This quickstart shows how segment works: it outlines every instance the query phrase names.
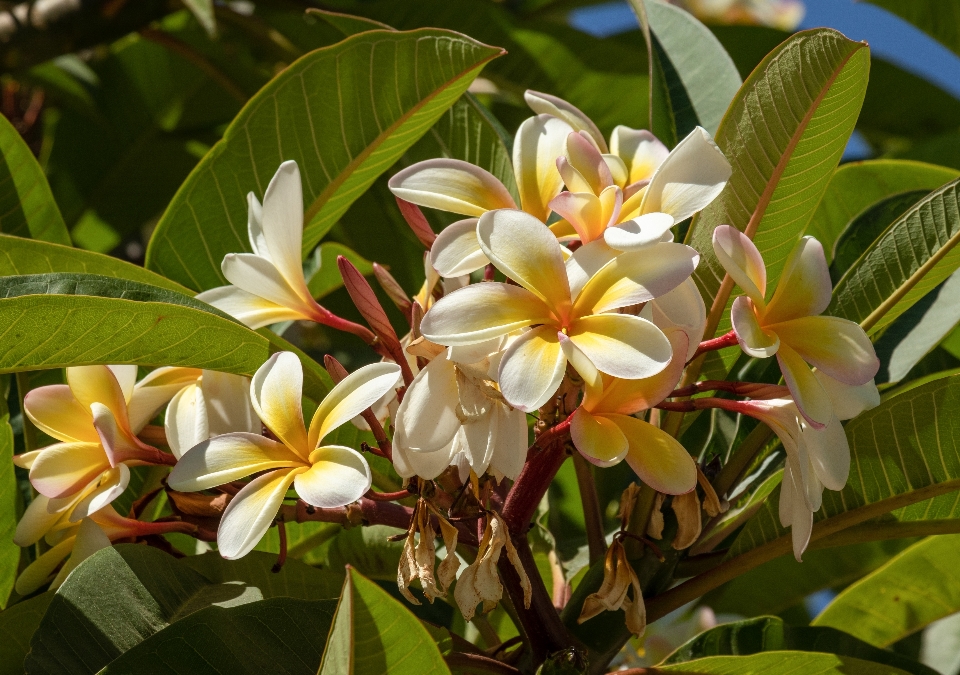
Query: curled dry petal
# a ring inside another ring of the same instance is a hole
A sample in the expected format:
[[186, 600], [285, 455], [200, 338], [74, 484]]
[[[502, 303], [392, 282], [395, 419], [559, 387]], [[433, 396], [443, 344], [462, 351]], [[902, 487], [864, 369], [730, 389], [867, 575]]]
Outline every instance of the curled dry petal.
[[683, 550], [692, 545], [700, 535], [701, 529], [700, 503], [696, 491], [693, 490], [685, 494], [674, 496], [672, 506], [678, 522], [678, 531], [671, 546], [678, 550]]
[[[625, 612], [627, 628], [634, 634], [638, 636], [642, 635], [645, 629], [646, 621], [645, 607], [638, 577], [627, 559], [626, 552], [622, 542], [616, 538], [607, 551], [604, 562], [604, 576], [600, 589], [586, 598], [580, 615], [577, 620], [579, 625], [605, 611], [615, 611], [622, 608]], [[627, 597], [631, 589], [633, 597]]]
[[483, 602], [484, 612], [492, 610], [500, 600], [503, 590], [496, 567], [502, 551], [506, 546], [508, 558], [517, 571], [524, 593], [525, 607], [529, 607], [531, 599], [531, 589], [529, 580], [509, 537], [506, 524], [496, 512], [488, 512], [485, 530], [479, 546], [475, 561], [464, 570], [458, 581], [454, 596], [465, 620], [470, 621], [475, 614], [477, 604]]
[[663, 530], [665, 525], [662, 507], [667, 495], [658, 492], [655, 496], [654, 503], [650, 519], [647, 525], [646, 534], [654, 539], [658, 540], [662, 539]]

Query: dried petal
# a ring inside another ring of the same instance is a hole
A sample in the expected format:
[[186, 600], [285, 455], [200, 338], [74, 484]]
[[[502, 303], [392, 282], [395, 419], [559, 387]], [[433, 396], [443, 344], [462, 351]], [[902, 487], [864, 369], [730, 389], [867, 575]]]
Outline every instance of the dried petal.
[[417, 570], [423, 592], [428, 601], [432, 604], [434, 599], [443, 595], [436, 585], [434, 574], [434, 569], [436, 557], [435, 543], [435, 534], [431, 525], [429, 512], [426, 507], [421, 507], [418, 512], [417, 525], [419, 532], [419, 542], [416, 547], [414, 553]]
[[696, 541], [701, 531], [701, 520], [699, 499], [695, 490], [685, 494], [672, 497], [672, 506], [678, 522], [678, 530], [672, 545], [674, 549], [679, 550], [686, 549]]
[[417, 574], [417, 566], [414, 553], [415, 545], [415, 529], [411, 523], [402, 551], [398, 571], [398, 588], [402, 595], [411, 603], [417, 605], [422, 604], [409, 592], [408, 587]]
[[444, 559], [437, 568], [437, 580], [443, 590], [444, 594], [456, 578], [456, 574], [461, 564], [456, 552], [458, 537], [458, 531], [455, 526], [445, 519], [440, 516], [439, 521], [444, 544], [446, 550], [446, 554]]
[[658, 492], [655, 497], [653, 508], [650, 519], [648, 523], [646, 532], [648, 536], [658, 540], [662, 539], [662, 535], [664, 527], [664, 516], [662, 511], [662, 507], [667, 495]]
[[[524, 607], [529, 610], [532, 599], [532, 586], [519, 558], [518, 554], [507, 533], [505, 541], [508, 559], [514, 567], [519, 577], [524, 599]], [[504, 530], [506, 533], [506, 526], [504, 525]]]
[[641, 487], [636, 483], [631, 483], [624, 491], [621, 496], [620, 504], [618, 513], [618, 517], [621, 522], [621, 529], [627, 529], [631, 515], [634, 511]]
[[700, 469], [701, 468], [697, 467], [697, 474], [698, 482], [705, 494], [703, 508], [709, 516], [713, 517], [718, 515], [724, 511], [720, 501], [710, 482]]
[[[646, 624], [645, 609], [638, 577], [627, 559], [625, 548], [619, 539], [614, 539], [606, 554], [604, 564], [604, 577], [600, 589], [586, 598], [578, 621], [579, 625], [604, 611], [624, 610], [628, 629], [638, 635], [642, 634]], [[633, 599], [628, 598], [628, 593], [632, 587]]]

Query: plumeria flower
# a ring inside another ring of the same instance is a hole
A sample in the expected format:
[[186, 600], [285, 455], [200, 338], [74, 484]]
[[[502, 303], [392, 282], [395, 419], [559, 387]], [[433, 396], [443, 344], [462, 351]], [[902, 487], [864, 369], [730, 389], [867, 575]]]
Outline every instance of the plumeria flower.
[[[251, 403], [250, 392], [250, 380], [244, 377], [215, 371], [189, 369], [196, 373], [191, 382], [177, 392], [170, 401], [165, 414], [165, 429], [168, 446], [176, 458], [181, 458], [184, 452], [212, 437], [231, 432], [261, 433], [261, 423]], [[175, 376], [173, 372], [187, 369], [170, 368], [156, 370], [152, 375]]]
[[837, 317], [820, 315], [831, 303], [832, 285], [822, 245], [812, 237], [803, 237], [789, 254], [772, 300], [765, 301], [766, 271], [760, 252], [749, 238], [734, 227], [723, 225], [716, 228], [713, 235], [713, 246], [719, 260], [729, 275], [746, 294], [735, 299], [731, 309], [731, 322], [742, 350], [751, 357], [766, 358], [776, 354], [784, 379], [803, 417], [815, 428], [822, 428], [832, 419], [833, 411], [829, 396], [809, 367], [814, 366], [825, 375], [851, 386], [865, 385], [875, 377], [880, 365], [872, 344], [862, 328], [854, 322]]
[[375, 363], [357, 370], [335, 386], [319, 405], [307, 430], [304, 423], [301, 405], [303, 373], [298, 356], [288, 352], [279, 352], [271, 357], [253, 376], [250, 394], [253, 407], [262, 422], [277, 440], [246, 432], [229, 433], [214, 437], [185, 452], [169, 476], [168, 483], [174, 490], [188, 492], [208, 489], [260, 473], [235, 495], [224, 512], [218, 531], [217, 541], [222, 557], [236, 559], [251, 551], [270, 526], [291, 484], [301, 499], [315, 507], [340, 507], [357, 500], [371, 488], [371, 471], [360, 452], [347, 447], [321, 443], [330, 433], [359, 414], [396, 385], [400, 377], [400, 367], [392, 363]]
[[618, 309], [646, 302], [677, 287], [693, 272], [699, 257], [693, 249], [679, 244], [659, 244], [654, 256], [642, 251], [621, 255], [603, 264], [592, 274], [582, 274], [582, 265], [569, 275], [558, 241], [544, 224], [522, 211], [498, 210], [482, 215], [477, 226], [478, 238], [485, 254], [514, 284], [490, 282], [470, 285], [440, 299], [424, 317], [420, 331], [429, 340], [447, 346], [473, 345], [528, 327], [504, 352], [497, 375], [501, 392], [510, 405], [527, 413], [542, 406], [558, 388], [570, 357], [576, 368], [578, 353], [602, 373], [628, 379], [651, 377], [664, 369], [673, 355], [669, 341], [655, 324], [636, 316], [616, 313]]
[[879, 393], [873, 381], [857, 386], [847, 385], [815, 370], [812, 375], [824, 392], [831, 410], [829, 419], [823, 428], [818, 429], [808, 424], [795, 402], [789, 399], [756, 400], [731, 402], [738, 412], [757, 418], [769, 426], [781, 440], [787, 456], [781, 488], [779, 510], [781, 525], [791, 527], [794, 555], [799, 562], [810, 540], [814, 513], [821, 508], [823, 487], [838, 491], [843, 489], [848, 479], [851, 459], [848, 442], [841, 421], [849, 419], [880, 404]]
[[[476, 219], [489, 211], [500, 209], [514, 209], [519, 208], [510, 192], [498, 179], [484, 169], [460, 160], [450, 159], [435, 159], [419, 162], [396, 174], [389, 181], [390, 190], [399, 198], [417, 205], [468, 216], [468, 218], [451, 224], [439, 234], [431, 249], [431, 263], [443, 277], [457, 277], [481, 268], [489, 262], [480, 247], [476, 235]], [[520, 208], [545, 223], [551, 213], [549, 203], [563, 188], [562, 179], [554, 164], [563, 151], [565, 139], [574, 130], [567, 122], [550, 115], [538, 115], [523, 122], [516, 133], [513, 146], [513, 167], [520, 198]]]
[[129, 466], [140, 464], [173, 464], [174, 458], [141, 441], [137, 435], [174, 392], [136, 385], [137, 366], [131, 365], [113, 366], [96, 365], [66, 368], [67, 385], [51, 385], [32, 390], [24, 397], [24, 411], [37, 428], [62, 442], [14, 457], [16, 465], [29, 470], [30, 483], [48, 502], [46, 506], [51, 517], [70, 508], [72, 521], [76, 521], [100, 509], [121, 494], [129, 481]]
[[418, 354], [423, 354], [424, 347], [432, 347], [431, 360], [409, 386], [395, 417], [394, 466], [400, 476], [406, 478], [416, 475], [426, 479], [433, 479], [451, 465], [459, 466], [461, 482], [465, 482], [470, 471], [482, 476], [488, 469], [497, 477], [516, 478], [522, 468], [527, 452], [527, 431], [526, 414], [505, 403], [496, 383], [502, 337], [475, 345], [445, 348], [427, 343], [420, 344]]
[[[633, 250], [656, 243], [668, 237], [672, 226], [704, 208], [722, 191], [731, 173], [730, 165], [705, 130], [698, 127], [655, 165], [652, 161], [644, 162], [642, 166], [654, 166], [655, 172], [623, 187], [610, 169], [618, 166], [589, 142], [586, 132], [571, 134], [566, 141], [566, 153], [557, 160], [558, 168], [569, 191], [560, 193], [549, 205], [566, 220], [551, 225], [551, 229], [560, 239], [577, 238], [584, 244], [603, 239], [617, 250]], [[653, 142], [645, 141], [638, 144], [641, 148]]]
[[696, 464], [688, 452], [676, 439], [652, 424], [631, 415], [650, 408], [664, 400], [675, 388], [683, 371], [688, 340], [686, 334], [679, 330], [668, 332], [674, 354], [669, 366], [653, 377], [634, 380], [616, 379], [595, 371], [588, 376], [583, 374], [591, 369], [588, 363], [574, 363], [574, 367], [585, 377], [585, 398], [571, 417], [570, 432], [575, 446], [588, 461], [602, 467], [612, 466], [625, 459], [642, 481], [659, 492], [676, 495], [687, 493], [695, 487], [697, 479]]
[[222, 272], [231, 285], [214, 288], [198, 294], [197, 298], [232, 316], [253, 329], [288, 320], [309, 320], [328, 325], [337, 318], [314, 300], [306, 284], [302, 265], [303, 221], [304, 215], [301, 176], [296, 162], [291, 160], [282, 163], [265, 191], [262, 206], [252, 191], [248, 195], [248, 234], [252, 253], [232, 253], [225, 256], [221, 265]]

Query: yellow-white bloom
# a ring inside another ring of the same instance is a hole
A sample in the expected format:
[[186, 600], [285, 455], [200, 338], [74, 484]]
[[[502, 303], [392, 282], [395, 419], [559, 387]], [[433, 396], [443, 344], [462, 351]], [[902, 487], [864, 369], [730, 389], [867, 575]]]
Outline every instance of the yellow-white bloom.
[[829, 316], [819, 316], [830, 304], [832, 285], [822, 246], [815, 238], [803, 237], [789, 255], [772, 299], [765, 302], [766, 272], [760, 252], [749, 238], [737, 229], [727, 225], [716, 227], [713, 236], [713, 246], [719, 260], [727, 272], [746, 294], [735, 299], [731, 309], [731, 320], [742, 350], [752, 357], [765, 358], [776, 354], [785, 381], [804, 418], [814, 427], [823, 428], [832, 418], [832, 408], [829, 396], [811, 370], [811, 365], [829, 377], [851, 386], [864, 385], [873, 379], [880, 365], [872, 344], [861, 327], [850, 320]]
[[[178, 391], [170, 401], [165, 414], [165, 429], [167, 441], [172, 453], [179, 459], [187, 450], [214, 436], [232, 432], [261, 433], [261, 423], [251, 403], [250, 394], [250, 380], [244, 377], [215, 371], [189, 369], [195, 374], [192, 382]], [[147, 377], [174, 377], [177, 371], [188, 370], [176, 368], [161, 368]]]
[[358, 499], [371, 487], [371, 473], [366, 461], [359, 452], [348, 447], [321, 444], [329, 434], [373, 404], [398, 383], [401, 368], [393, 363], [377, 363], [359, 369], [337, 384], [320, 404], [307, 430], [304, 424], [301, 403], [303, 372], [299, 359], [293, 353], [281, 352], [272, 356], [254, 375], [250, 393], [253, 406], [259, 418], [279, 441], [250, 433], [227, 433], [203, 442], [184, 453], [169, 477], [168, 484], [175, 490], [188, 492], [208, 489], [258, 473], [231, 501], [224, 513], [218, 532], [218, 547], [224, 558], [233, 559], [243, 556], [253, 548], [270, 526], [291, 484], [304, 501], [316, 507], [341, 507]]
[[[434, 159], [417, 163], [393, 176], [389, 182], [390, 189], [397, 197], [417, 205], [468, 216], [444, 229], [438, 236], [431, 249], [431, 263], [443, 277], [455, 277], [469, 273], [489, 263], [476, 238], [476, 218], [491, 210], [519, 208], [509, 191], [498, 179], [484, 169], [460, 160], [448, 159]], [[545, 222], [551, 213], [549, 203], [563, 188], [562, 180], [554, 162], [562, 153], [565, 139], [574, 130], [568, 123], [552, 115], [538, 115], [524, 121], [518, 129], [513, 146], [513, 166], [520, 198], [520, 208], [540, 220]]]
[[221, 270], [231, 285], [214, 288], [199, 294], [197, 299], [212, 305], [254, 329], [286, 320], [324, 321], [328, 313], [312, 298], [303, 274], [301, 251], [303, 235], [303, 203], [301, 179], [297, 163], [291, 160], [282, 163], [266, 189], [262, 206], [252, 192], [248, 194], [248, 236], [253, 253], [230, 253], [223, 258]]
[[581, 356], [598, 371], [617, 377], [635, 379], [652, 376], [666, 368], [672, 356], [671, 344], [657, 326], [640, 317], [616, 313], [617, 309], [649, 301], [674, 289], [690, 276], [699, 258], [690, 247], [671, 243], [614, 257], [593, 268], [576, 253], [565, 266], [559, 242], [544, 224], [522, 211], [500, 210], [484, 214], [477, 223], [478, 240], [486, 256], [516, 285], [490, 282], [470, 285], [439, 300], [423, 319], [420, 332], [430, 341], [449, 346], [473, 345], [528, 327], [507, 349], [499, 366], [498, 383], [506, 401], [525, 413], [541, 407], [557, 389], [570, 359], [576, 368]]
[[129, 481], [128, 465], [163, 462], [169, 457], [139, 440], [136, 435], [176, 390], [135, 385], [137, 367], [133, 365], [111, 366], [96, 365], [66, 368], [67, 385], [54, 385], [33, 389], [24, 398], [24, 410], [31, 421], [41, 430], [61, 442], [44, 448], [17, 456], [14, 463], [29, 470], [31, 483], [39, 494], [51, 501], [46, 505], [50, 519], [70, 508], [70, 521], [76, 521], [100, 509], [121, 494]]
[[781, 525], [791, 527], [794, 554], [798, 561], [809, 543], [813, 522], [813, 514], [821, 508], [823, 489], [842, 490], [848, 479], [851, 458], [847, 439], [841, 422], [879, 405], [881, 399], [873, 381], [857, 386], [847, 385], [815, 370], [812, 375], [825, 393], [831, 416], [822, 429], [815, 428], [807, 423], [795, 402], [790, 399], [756, 400], [738, 403], [738, 411], [764, 421], [777, 435], [783, 444], [787, 457], [781, 488], [779, 510]]
[[653, 377], [633, 380], [617, 379], [597, 373], [586, 381], [586, 391], [583, 401], [571, 417], [570, 433], [575, 446], [586, 459], [599, 466], [612, 466], [625, 459], [642, 481], [659, 492], [676, 495], [686, 493], [695, 487], [697, 478], [696, 465], [687, 451], [676, 439], [652, 424], [632, 416], [661, 402], [672, 392], [679, 380], [684, 367], [688, 340], [684, 332], [675, 329], [667, 332], [674, 354], [669, 366]]
[[438, 348], [437, 353], [409, 386], [395, 417], [394, 466], [400, 476], [406, 478], [417, 475], [427, 479], [433, 479], [451, 465], [460, 467], [461, 480], [465, 480], [471, 469], [479, 476], [489, 470], [497, 477], [515, 478], [523, 466], [527, 449], [527, 433], [526, 414], [506, 404], [496, 385], [496, 374], [501, 354], [501, 337], [490, 341], [465, 347]]

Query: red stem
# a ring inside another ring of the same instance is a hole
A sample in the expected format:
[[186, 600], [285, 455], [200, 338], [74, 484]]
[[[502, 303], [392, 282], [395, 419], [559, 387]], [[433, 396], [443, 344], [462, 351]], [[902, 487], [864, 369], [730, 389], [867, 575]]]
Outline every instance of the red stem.
[[735, 331], [732, 330], [721, 336], [701, 342], [697, 350], [693, 356], [688, 362], [689, 363], [696, 359], [702, 354], [706, 352], [713, 351], [737, 345], [738, 341]]
[[372, 490], [368, 491], [364, 496], [373, 501], [379, 501], [386, 502], [395, 501], [409, 497], [411, 493], [408, 490], [404, 489], [396, 492], [384, 493], [376, 492]]
[[[569, 424], [565, 422], [543, 433], [529, 449], [524, 466], [507, 496], [503, 507], [502, 516], [507, 524], [511, 535], [514, 539], [525, 538], [528, 525], [549, 485], [567, 457], [566, 449], [563, 442], [568, 432]], [[562, 433], [556, 431], [562, 425], [566, 425]], [[540, 447], [547, 448], [540, 451]], [[551, 437], [545, 441], [546, 436]]]
[[750, 383], [750, 382], [706, 380], [673, 390], [667, 398], [688, 397], [698, 393], [709, 391], [726, 391], [737, 395], [755, 398], [781, 398], [789, 396], [789, 389], [784, 386], [761, 383]]
[[318, 312], [312, 319], [320, 324], [353, 334], [359, 337], [367, 344], [375, 347], [378, 341], [376, 335], [366, 327], [338, 316], [326, 309], [318, 305]]

